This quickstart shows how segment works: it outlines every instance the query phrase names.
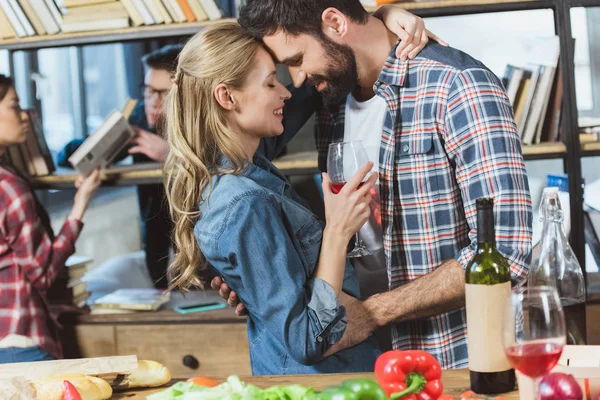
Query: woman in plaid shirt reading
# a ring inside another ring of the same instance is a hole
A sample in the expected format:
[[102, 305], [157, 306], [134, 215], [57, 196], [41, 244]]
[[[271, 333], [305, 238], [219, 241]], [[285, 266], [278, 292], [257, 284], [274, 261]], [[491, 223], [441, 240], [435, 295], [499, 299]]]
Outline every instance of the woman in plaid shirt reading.
[[46, 299], [46, 292], [63, 267], [67, 258], [75, 252], [74, 244], [83, 226], [81, 220], [94, 193], [100, 183], [99, 172], [95, 171], [86, 178], [80, 177], [75, 184], [77, 188], [73, 208], [58, 235], [53, 234], [49, 217], [26, 180], [4, 161], [4, 154], [10, 146], [24, 143], [30, 128], [26, 114], [21, 110], [12, 79], [0, 74], [0, 363], [48, 360], [62, 357], [62, 351], [55, 324], [48, 310]]

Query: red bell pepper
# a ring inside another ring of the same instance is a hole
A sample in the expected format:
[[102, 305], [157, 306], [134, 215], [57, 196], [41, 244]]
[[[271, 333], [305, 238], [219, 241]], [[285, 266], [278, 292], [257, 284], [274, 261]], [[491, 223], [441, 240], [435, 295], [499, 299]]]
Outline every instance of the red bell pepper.
[[63, 400], [82, 400], [82, 399], [79, 393], [75, 387], [71, 382], [67, 381], [63, 381], [64, 389]]
[[375, 372], [379, 384], [390, 398], [394, 400], [398, 399], [407, 400], [436, 400], [442, 395], [443, 389], [441, 378], [442, 370], [438, 361], [431, 355], [424, 351], [418, 350], [404, 351], [394, 350], [383, 353], [376, 361], [375, 366]]

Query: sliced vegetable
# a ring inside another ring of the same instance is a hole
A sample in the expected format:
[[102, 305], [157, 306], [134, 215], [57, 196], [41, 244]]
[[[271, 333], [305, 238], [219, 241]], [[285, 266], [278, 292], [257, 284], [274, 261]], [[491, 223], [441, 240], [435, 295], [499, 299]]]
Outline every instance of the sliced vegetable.
[[207, 377], [195, 377], [187, 380], [187, 382], [191, 382], [198, 386], [207, 387], [214, 387], [219, 385], [219, 382], [214, 379]]
[[75, 387], [71, 382], [67, 381], [63, 381], [64, 388], [63, 399], [64, 400], [82, 400], [82, 399], [79, 393]]
[[540, 392], [541, 400], [583, 400], [583, 392], [580, 386], [573, 376], [568, 374], [556, 372], [545, 375], [540, 384]]
[[430, 354], [421, 350], [402, 351], [398, 350], [394, 350], [383, 353], [376, 361], [375, 368], [375, 372], [378, 382], [387, 394], [393, 400], [397, 399], [414, 400], [424, 400], [437, 399], [442, 395], [443, 387], [441, 379], [442, 371], [439, 362]]

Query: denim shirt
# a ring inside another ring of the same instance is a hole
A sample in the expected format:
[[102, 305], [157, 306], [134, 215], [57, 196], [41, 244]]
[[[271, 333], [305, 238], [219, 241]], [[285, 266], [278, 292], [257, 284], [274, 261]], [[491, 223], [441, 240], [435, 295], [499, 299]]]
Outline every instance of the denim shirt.
[[[213, 176], [212, 193], [207, 187], [200, 205], [201, 216], [195, 226], [194, 233], [199, 246], [209, 265], [217, 271], [237, 294], [248, 310], [248, 334], [252, 372], [256, 375], [300, 374], [373, 371], [374, 363], [379, 351], [373, 337], [358, 345], [341, 351], [327, 358], [321, 356], [342, 337], [346, 326], [345, 308], [339, 304], [337, 296], [329, 284], [313, 276], [320, 252], [323, 226], [293, 190], [283, 175], [265, 158], [257, 153], [253, 163], [248, 163], [240, 175], [225, 174]], [[359, 286], [351, 265], [347, 262], [342, 291], [360, 299]]]

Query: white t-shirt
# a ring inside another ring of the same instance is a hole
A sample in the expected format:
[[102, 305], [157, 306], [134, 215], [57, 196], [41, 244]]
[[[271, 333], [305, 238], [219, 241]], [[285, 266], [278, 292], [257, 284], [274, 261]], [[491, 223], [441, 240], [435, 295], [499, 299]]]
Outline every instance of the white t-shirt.
[[[384, 99], [376, 95], [367, 101], [359, 102], [350, 94], [347, 98], [345, 109], [344, 141], [362, 141], [369, 158], [374, 164], [373, 171], [379, 171], [379, 153], [383, 128], [387, 111], [387, 105]], [[364, 244], [374, 255], [361, 258], [351, 259], [356, 268], [357, 263], [369, 270], [386, 269], [385, 256], [383, 249], [383, 234], [381, 225], [377, 222], [375, 213], [372, 212], [370, 220], [360, 229], [360, 236]], [[372, 210], [376, 207], [380, 207], [379, 204], [372, 204]], [[379, 190], [376, 185], [377, 195]]]

